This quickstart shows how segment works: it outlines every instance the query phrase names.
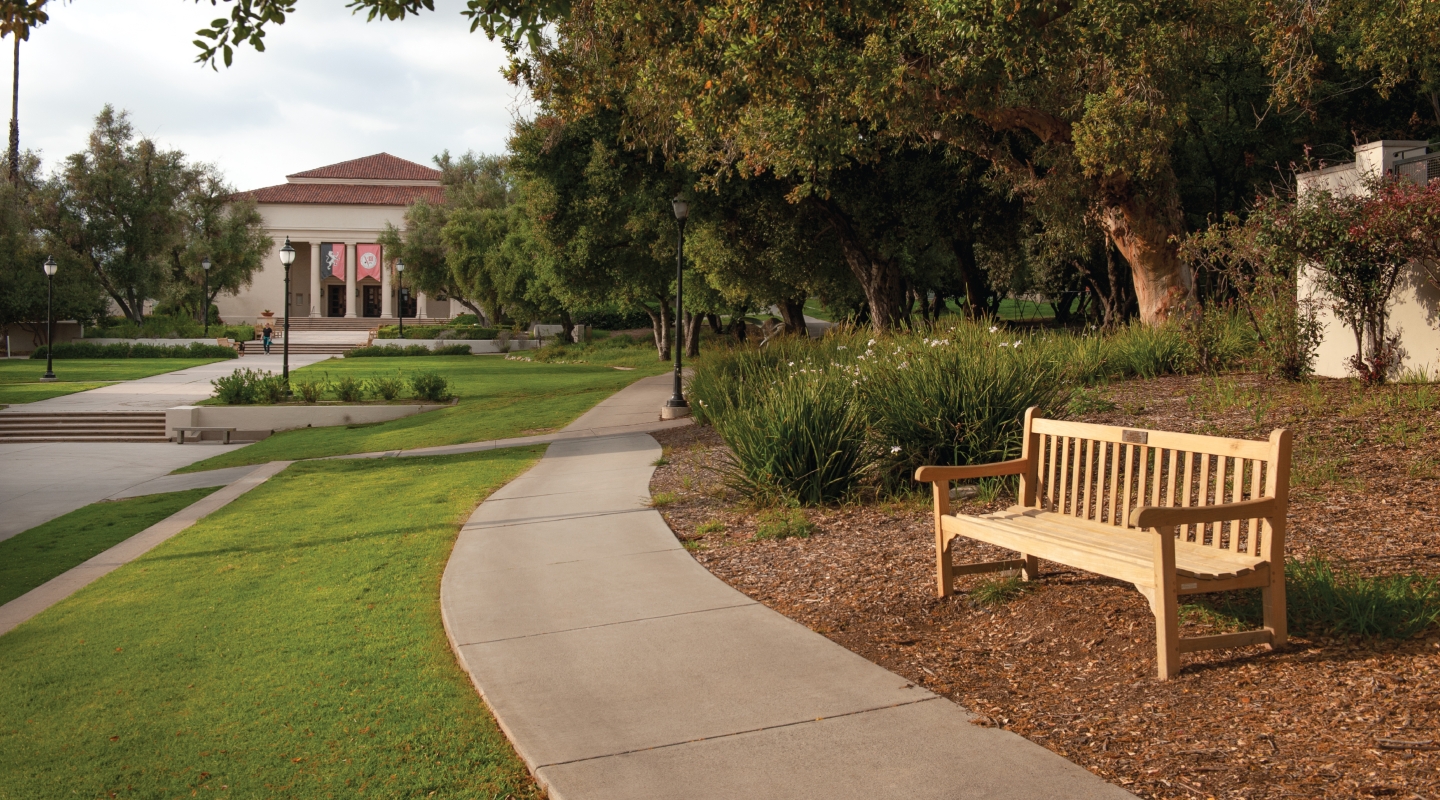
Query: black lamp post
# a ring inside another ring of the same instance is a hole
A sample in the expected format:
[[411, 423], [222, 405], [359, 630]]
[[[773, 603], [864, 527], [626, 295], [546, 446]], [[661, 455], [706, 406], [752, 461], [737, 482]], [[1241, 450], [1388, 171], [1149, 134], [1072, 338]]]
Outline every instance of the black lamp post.
[[52, 382], [57, 380], [53, 370], [53, 349], [54, 345], [53, 332], [53, 279], [58, 267], [52, 256], [48, 256], [43, 265], [43, 269], [47, 277], [47, 370], [40, 380], [44, 382]]
[[208, 272], [213, 264], [207, 255], [202, 260], [201, 264], [202, 268], [202, 310], [204, 330], [203, 336], [208, 337]]
[[682, 382], [683, 318], [683, 257], [684, 231], [689, 211], [689, 203], [678, 193], [672, 201], [672, 206], [678, 225], [677, 258], [677, 289], [675, 303], [675, 340], [673, 345], [675, 356], [673, 396], [666, 403], [662, 411], [662, 418], [677, 418], [689, 415], [689, 406], [683, 395]]
[[290, 268], [296, 258], [296, 252], [287, 236], [284, 244], [280, 250], [280, 257], [285, 273], [285, 306], [284, 329], [282, 346], [283, 350], [282, 373], [287, 395], [290, 393], [288, 378], [288, 355], [290, 312], [291, 301], [290, 288]]
[[405, 294], [403, 286], [403, 272], [405, 268], [403, 261], [397, 258], [395, 265], [398, 285], [397, 290], [397, 296], [398, 338], [403, 340], [403, 321], [405, 301]]

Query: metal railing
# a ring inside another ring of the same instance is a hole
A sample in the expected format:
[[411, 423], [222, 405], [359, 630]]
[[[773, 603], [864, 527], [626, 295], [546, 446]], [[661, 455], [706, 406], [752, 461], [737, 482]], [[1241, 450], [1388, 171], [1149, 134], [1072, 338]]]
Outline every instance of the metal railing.
[[1440, 179], [1440, 140], [1432, 140], [1427, 145], [1404, 149], [1396, 152], [1386, 171], [1390, 174], [1409, 178], [1423, 185], [1434, 179]]

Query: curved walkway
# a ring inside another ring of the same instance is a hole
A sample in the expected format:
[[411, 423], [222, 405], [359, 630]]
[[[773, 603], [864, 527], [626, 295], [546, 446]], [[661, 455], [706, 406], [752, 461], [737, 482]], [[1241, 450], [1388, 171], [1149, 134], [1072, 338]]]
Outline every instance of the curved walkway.
[[537, 465], [486, 500], [471, 516], [459, 536], [441, 585], [441, 611], [454, 650], [525, 762], [553, 800], [774, 797], [779, 798], [1127, 798], [1133, 796], [1049, 751], [1007, 731], [971, 725], [966, 710], [860, 657], [746, 597], [711, 575], [682, 548], [658, 512], [646, 507], [649, 480], [662, 448], [647, 434], [555, 442]]

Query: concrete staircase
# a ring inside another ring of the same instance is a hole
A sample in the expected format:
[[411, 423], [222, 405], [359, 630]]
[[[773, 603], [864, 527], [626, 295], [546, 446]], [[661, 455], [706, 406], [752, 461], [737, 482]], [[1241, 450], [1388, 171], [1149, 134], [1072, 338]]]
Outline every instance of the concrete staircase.
[[[396, 320], [369, 317], [346, 318], [342, 317], [291, 317], [290, 328], [292, 333], [310, 331], [369, 331], [382, 325], [395, 324]], [[283, 318], [277, 318], [272, 325], [277, 334], [283, 330], [284, 324]]]
[[23, 412], [0, 412], [0, 443], [31, 442], [168, 442], [164, 412], [137, 412], [49, 413]]
[[[356, 347], [363, 346], [364, 342], [345, 343], [327, 342], [307, 342], [292, 341], [288, 351], [292, 355], [322, 355], [339, 356]], [[263, 348], [260, 339], [245, 343], [245, 356], [263, 354]], [[271, 356], [279, 355], [284, 351], [283, 342], [278, 337], [272, 340]]]

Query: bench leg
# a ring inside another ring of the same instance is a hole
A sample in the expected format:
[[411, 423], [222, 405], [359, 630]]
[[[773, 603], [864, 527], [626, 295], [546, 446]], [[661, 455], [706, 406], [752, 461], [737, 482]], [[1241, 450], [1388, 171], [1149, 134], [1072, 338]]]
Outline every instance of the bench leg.
[[1288, 637], [1287, 613], [1284, 578], [1283, 573], [1275, 575], [1278, 570], [1272, 570], [1271, 584], [1267, 587], [1262, 588], [1262, 598], [1264, 627], [1272, 633], [1272, 638], [1268, 649], [1274, 650], [1284, 646]]
[[176, 440], [177, 444], [183, 445], [185, 442], [185, 431], [181, 430], [176, 430]]
[[1022, 553], [1021, 557], [1024, 562], [1022, 569], [1022, 579], [1027, 582], [1037, 580], [1040, 575], [1038, 567], [1038, 557], [1031, 555]]
[[1168, 680], [1176, 676], [1180, 670], [1180, 642], [1178, 612], [1178, 583], [1175, 564], [1175, 530], [1154, 531], [1154, 562], [1155, 576], [1154, 597], [1150, 599], [1156, 622], [1157, 669], [1159, 679]]
[[934, 525], [935, 537], [937, 596], [943, 599], [953, 594], [954, 576], [949, 545], [952, 540], [943, 529], [942, 520], [949, 512], [949, 481], [939, 481], [932, 484], [934, 504]]
[[230, 442], [231, 432], [227, 430], [223, 432], [223, 444], [228, 445]]

